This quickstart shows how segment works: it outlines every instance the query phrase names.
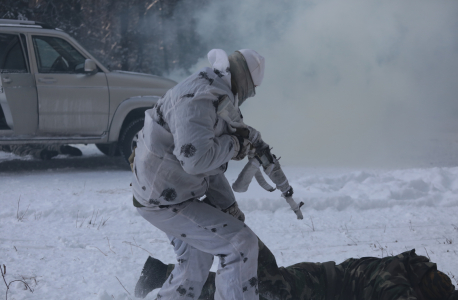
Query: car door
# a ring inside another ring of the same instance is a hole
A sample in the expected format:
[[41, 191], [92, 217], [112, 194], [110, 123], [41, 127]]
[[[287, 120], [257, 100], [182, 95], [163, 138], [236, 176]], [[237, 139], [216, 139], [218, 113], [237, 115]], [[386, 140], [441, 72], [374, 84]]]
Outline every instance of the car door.
[[37, 94], [34, 77], [30, 72], [28, 60], [26, 40], [25, 36], [22, 34], [0, 33], [0, 73], [1, 78], [0, 87], [0, 140], [4, 133], [11, 137], [11, 130], [15, 136], [20, 135], [21, 137], [26, 138], [34, 135], [37, 129], [38, 120], [37, 107]]
[[89, 74], [84, 72], [84, 65], [86, 58], [71, 44], [66, 40], [60, 37], [39, 35], [32, 35], [32, 41], [37, 69], [36, 84], [38, 93], [39, 115], [39, 123], [38, 128], [40, 133], [62, 136], [101, 136], [108, 128], [109, 97], [107, 81], [104, 71], [100, 70], [96, 73]]

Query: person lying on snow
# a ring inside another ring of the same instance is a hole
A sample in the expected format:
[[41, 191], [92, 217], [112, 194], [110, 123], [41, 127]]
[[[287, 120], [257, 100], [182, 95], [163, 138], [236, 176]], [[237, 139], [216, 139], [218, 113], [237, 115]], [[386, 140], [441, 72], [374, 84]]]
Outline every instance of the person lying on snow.
[[0, 151], [11, 153], [20, 156], [32, 155], [36, 159], [48, 160], [60, 154], [72, 156], [81, 156], [82, 154], [81, 150], [75, 147], [69, 145], [55, 144], [21, 144], [17, 145], [0, 145]]
[[[337, 265], [332, 261], [321, 263], [304, 262], [287, 267], [278, 267], [274, 256], [268, 248], [258, 239], [259, 246], [257, 280], [253, 277], [253, 282], [248, 283], [254, 286], [258, 285], [259, 300], [354, 300], [358, 299], [367, 300], [458, 300], [458, 293], [448, 276], [437, 270], [436, 264], [431, 262], [426, 257], [417, 255], [414, 249], [395, 256], [390, 256], [382, 258], [366, 257], [357, 259], [351, 258]], [[152, 290], [160, 287], [167, 281], [176, 281], [171, 274], [176, 265], [172, 264], [167, 265], [152, 257], [148, 257], [135, 290], [136, 297], [144, 298]], [[192, 299], [207, 300], [214, 299], [215, 293], [215, 273], [211, 271], [201, 291], [182, 288], [181, 294], [187, 298]], [[162, 297], [158, 293], [157, 300]]]

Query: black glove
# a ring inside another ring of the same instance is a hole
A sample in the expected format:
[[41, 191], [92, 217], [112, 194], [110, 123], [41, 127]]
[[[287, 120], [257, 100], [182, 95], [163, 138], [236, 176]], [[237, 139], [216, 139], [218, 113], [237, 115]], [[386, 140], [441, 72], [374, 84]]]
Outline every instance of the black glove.
[[234, 160], [238, 161], [243, 159], [248, 153], [251, 148], [251, 143], [249, 140], [242, 137], [238, 135], [234, 135], [234, 136], [237, 140], [238, 146], [238, 151], [232, 158], [232, 160]]
[[241, 136], [242, 137], [246, 139], [249, 139], [252, 144], [256, 144], [261, 138], [261, 135], [259, 131], [250, 126], [245, 126], [247, 127], [242, 127], [236, 128], [235, 135]]

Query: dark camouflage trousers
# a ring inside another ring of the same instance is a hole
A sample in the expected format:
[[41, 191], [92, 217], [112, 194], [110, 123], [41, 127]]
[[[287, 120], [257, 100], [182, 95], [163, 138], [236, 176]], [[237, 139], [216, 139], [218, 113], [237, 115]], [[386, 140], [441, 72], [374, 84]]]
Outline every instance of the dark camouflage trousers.
[[61, 154], [60, 150], [61, 144], [22, 144], [18, 145], [0, 145], [0, 151], [11, 153], [12, 153], [19, 156], [23, 156], [30, 155], [37, 159], [40, 159], [42, 150], [56, 151], [60, 154]]
[[[414, 300], [418, 299], [415, 289], [424, 275], [431, 269], [436, 269], [436, 264], [429, 262], [428, 258], [416, 255], [414, 250], [404, 252], [396, 256], [391, 256], [383, 258], [366, 257], [358, 259], [349, 259], [336, 266], [335, 262], [315, 263], [304, 262], [287, 267], [278, 267], [274, 256], [266, 246], [259, 239], [258, 273], [260, 300], [267, 300], [362, 300], [378, 299], [383, 300]], [[199, 300], [214, 300], [215, 286], [215, 273], [211, 271], [202, 291]], [[168, 265], [167, 278], [175, 265]]]

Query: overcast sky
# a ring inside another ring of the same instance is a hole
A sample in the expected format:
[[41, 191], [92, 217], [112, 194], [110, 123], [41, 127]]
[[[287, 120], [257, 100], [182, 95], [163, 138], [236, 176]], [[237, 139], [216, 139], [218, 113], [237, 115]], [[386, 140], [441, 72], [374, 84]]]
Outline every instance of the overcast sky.
[[[425, 164], [435, 160], [458, 158], [458, 120], [458, 1], [409, 0], [395, 1], [323, 0], [315, 1], [241, 0], [215, 1], [197, 16], [199, 32], [210, 48], [222, 48], [229, 53], [242, 48], [253, 48], [266, 58], [265, 79], [255, 98], [249, 99], [242, 108], [246, 122], [261, 131], [265, 140], [286, 163], [299, 162], [307, 165], [352, 166], [397, 166]], [[206, 64], [205, 52], [194, 70]]]

